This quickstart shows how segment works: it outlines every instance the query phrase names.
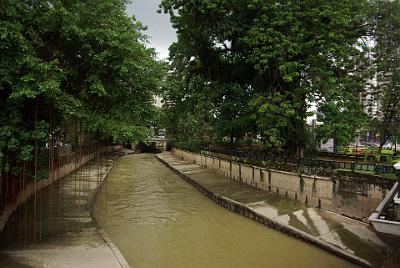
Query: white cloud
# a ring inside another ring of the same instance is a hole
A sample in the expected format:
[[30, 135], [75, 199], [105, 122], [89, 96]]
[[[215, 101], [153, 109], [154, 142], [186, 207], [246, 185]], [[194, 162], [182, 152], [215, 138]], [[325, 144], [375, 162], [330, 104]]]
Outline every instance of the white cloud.
[[158, 53], [160, 59], [166, 59], [169, 53], [168, 49], [171, 44], [177, 40], [176, 33], [171, 24], [169, 20], [169, 14], [160, 13], [162, 14], [157, 13], [158, 7], [161, 1], [159, 0], [135, 0], [134, 2], [128, 5], [126, 11], [128, 15], [135, 15], [136, 18], [149, 28], [146, 33], [149, 37], [150, 46], [155, 48]]

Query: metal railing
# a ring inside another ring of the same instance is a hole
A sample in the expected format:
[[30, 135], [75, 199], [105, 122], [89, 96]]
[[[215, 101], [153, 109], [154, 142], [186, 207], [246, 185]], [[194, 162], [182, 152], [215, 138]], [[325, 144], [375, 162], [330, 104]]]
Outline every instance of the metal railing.
[[233, 156], [252, 159], [258, 161], [268, 161], [278, 163], [283, 163], [294, 164], [300, 166], [315, 167], [319, 168], [332, 169], [346, 169], [354, 171], [366, 171], [373, 172], [376, 174], [395, 174], [394, 166], [375, 163], [358, 163], [355, 161], [344, 161], [328, 160], [307, 158], [293, 157], [289, 157], [282, 154], [278, 155], [272, 154], [265, 150], [253, 150], [249, 151], [233, 148], [229, 148], [219, 147], [210, 145], [206, 148], [204, 150], [216, 153], [220, 153]]

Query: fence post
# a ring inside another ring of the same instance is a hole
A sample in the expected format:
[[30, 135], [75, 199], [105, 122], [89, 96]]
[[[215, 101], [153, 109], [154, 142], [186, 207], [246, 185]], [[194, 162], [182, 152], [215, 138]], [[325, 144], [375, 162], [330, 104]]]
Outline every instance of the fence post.
[[351, 169], [353, 173], [355, 169], [355, 164], [354, 159], [351, 164]]

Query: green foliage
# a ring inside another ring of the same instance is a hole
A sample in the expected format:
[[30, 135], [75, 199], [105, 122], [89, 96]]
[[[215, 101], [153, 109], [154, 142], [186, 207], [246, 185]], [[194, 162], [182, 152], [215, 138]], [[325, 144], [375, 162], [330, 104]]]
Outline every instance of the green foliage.
[[217, 137], [234, 137], [239, 139], [244, 137], [248, 133], [250, 133], [255, 130], [254, 125], [254, 119], [252, 116], [252, 111], [250, 106], [248, 105], [251, 99], [252, 92], [236, 83], [235, 84], [217, 85], [212, 84], [214, 90], [218, 91], [221, 95], [215, 102], [214, 100], [215, 106], [214, 113], [215, 117], [214, 126], [215, 133]]
[[299, 133], [294, 127], [303, 120], [300, 114], [296, 113], [296, 108], [294, 103], [288, 100], [285, 96], [278, 92], [277, 92], [268, 98], [261, 96], [252, 100], [251, 105], [256, 111], [257, 124], [261, 132], [265, 145], [269, 148], [279, 148], [284, 147], [286, 140], [290, 139], [297, 144], [302, 143], [301, 138], [303, 133], [301, 129], [299, 129]]
[[200, 139], [210, 136], [211, 134], [210, 126], [214, 120], [214, 119], [210, 112], [213, 108], [213, 106], [208, 95], [204, 93], [203, 88], [211, 89], [206, 85], [197, 77], [192, 78], [192, 79], [187, 86], [184, 85], [185, 80], [175, 74], [169, 74], [162, 88], [163, 92], [162, 94], [164, 103], [161, 116], [162, 126], [166, 128], [169, 139], [179, 141], [184, 141]]
[[319, 107], [319, 112], [317, 116], [317, 120], [325, 123], [316, 129], [318, 139], [326, 142], [329, 138], [333, 138], [337, 146], [344, 146], [353, 141], [356, 134], [355, 130], [359, 129], [365, 123], [365, 117], [362, 112], [362, 108], [359, 104], [357, 98], [353, 95], [347, 96], [347, 98], [342, 95], [330, 101], [327, 101]]
[[39, 142], [39, 145], [43, 145], [44, 140], [47, 136], [48, 130], [48, 124], [43, 121], [39, 121], [35, 129], [29, 127], [30, 123], [25, 120], [25, 116], [19, 108], [14, 105], [12, 105], [0, 99], [0, 106], [3, 113], [0, 119], [0, 171], [18, 173], [20, 164], [23, 162], [27, 162], [33, 160], [33, 152], [34, 148], [32, 144], [36, 141]]
[[176, 141], [172, 142], [171, 145], [175, 148], [189, 151], [199, 153], [207, 147], [209, 143], [208, 141], [200, 140], [192, 140], [190, 141], [185, 141], [187, 142], [180, 141], [182, 142]]
[[[352, 116], [362, 115], [362, 109], [354, 107], [359, 105], [355, 96], [364, 89], [366, 77], [365, 56], [367, 49], [363, 39], [367, 34], [369, 4], [367, 0], [323, 1], [270, 1], [248, 0], [235, 2], [220, 0], [163, 0], [161, 5], [164, 11], [170, 14], [172, 22], [178, 33], [178, 41], [170, 47], [171, 71], [180, 82], [171, 99], [170, 110], [180, 109], [173, 116], [177, 122], [185, 110], [177, 104], [183, 101], [191, 103], [206, 98], [209, 110], [204, 111], [216, 119], [211, 121], [212, 132], [215, 137], [227, 137], [238, 139], [246, 135], [263, 141], [265, 145], [271, 148], [282, 148], [294, 152], [300, 147], [304, 147], [307, 134], [305, 123], [309, 103], [315, 103], [318, 109], [324, 124], [338, 123], [334, 111], [324, 114], [327, 105], [338, 113], [344, 109], [335, 103], [342, 102], [345, 109], [352, 112]], [[352, 128], [337, 128], [335, 132], [338, 137], [351, 136]], [[186, 111], [192, 113], [194, 106], [188, 105]], [[325, 131], [325, 135], [331, 135], [329, 131]], [[179, 90], [183, 94], [175, 94]]]
[[0, 170], [5, 173], [22, 162], [32, 161], [35, 149], [43, 148], [49, 135], [51, 119], [70, 122], [74, 120], [81, 122], [85, 129], [93, 131], [106, 138], [110, 138], [116, 142], [145, 140], [150, 133], [149, 128], [155, 112], [152, 106], [154, 93], [160, 86], [160, 81], [164, 74], [164, 65], [155, 60], [155, 51], [146, 47], [146, 40], [141, 23], [125, 15], [125, 0], [64, 1], [54, 0], [23, 1], [6, 0], [0, 2], [0, 52], [2, 56], [0, 62], [0, 112]]
[[374, 1], [374, 21], [373, 28], [374, 38], [376, 43], [373, 52], [374, 57], [373, 61], [374, 73], [376, 82], [376, 86], [372, 86], [372, 99], [371, 107], [378, 105], [377, 110], [373, 115], [371, 121], [371, 125], [374, 131], [379, 134], [379, 138], [380, 146], [379, 151], [381, 151], [384, 144], [389, 140], [395, 141], [399, 131], [400, 121], [400, 0], [386, 1]]

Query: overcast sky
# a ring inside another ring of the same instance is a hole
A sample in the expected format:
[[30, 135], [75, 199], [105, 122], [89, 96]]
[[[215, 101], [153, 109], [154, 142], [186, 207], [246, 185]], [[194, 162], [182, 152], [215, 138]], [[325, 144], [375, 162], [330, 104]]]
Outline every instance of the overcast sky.
[[149, 36], [150, 46], [155, 48], [159, 54], [160, 58], [164, 59], [168, 57], [168, 48], [176, 39], [176, 34], [170, 23], [168, 14], [160, 13], [162, 14], [157, 13], [158, 6], [162, 0], [131, 0], [132, 3], [127, 6], [127, 13], [130, 15], [135, 15], [136, 18], [149, 28], [145, 33]]

